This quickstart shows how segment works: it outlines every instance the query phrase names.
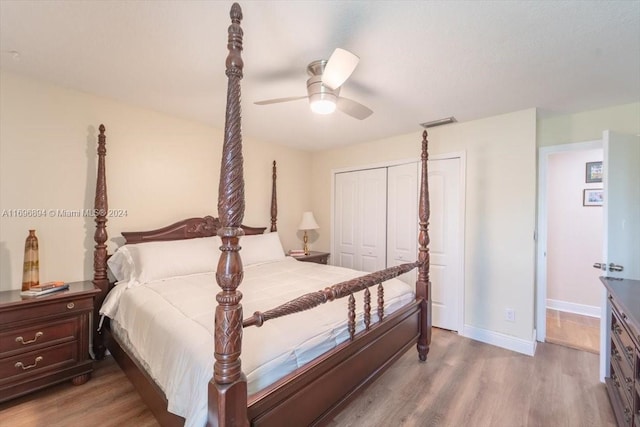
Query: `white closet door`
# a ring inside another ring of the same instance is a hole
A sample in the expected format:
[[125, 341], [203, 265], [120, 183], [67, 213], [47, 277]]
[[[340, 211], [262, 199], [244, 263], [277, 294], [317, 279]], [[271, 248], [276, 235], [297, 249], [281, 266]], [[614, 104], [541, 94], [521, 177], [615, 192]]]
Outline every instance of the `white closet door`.
[[[417, 240], [418, 230], [418, 197], [419, 193], [418, 172], [419, 163], [415, 162], [408, 164], [388, 167], [387, 232], [387, 267], [415, 261], [418, 254], [418, 244]], [[417, 277], [416, 268], [410, 272], [399, 276], [400, 279], [411, 285], [415, 284]]]
[[372, 272], [386, 268], [386, 168], [373, 169], [336, 174], [335, 181], [335, 209], [334, 218], [335, 224], [334, 233], [336, 256], [334, 262], [338, 265], [363, 271]]
[[386, 168], [358, 171], [359, 185], [359, 211], [360, 217], [356, 227], [358, 231], [359, 241], [358, 253], [360, 258], [357, 269], [368, 272], [374, 272], [386, 268], [386, 211], [387, 189], [387, 172]]
[[335, 199], [334, 204], [335, 208], [334, 219], [334, 246], [337, 253], [332, 255], [333, 261], [336, 265], [356, 269], [356, 253], [358, 246], [356, 240], [357, 234], [356, 225], [358, 221], [358, 177], [357, 172], [351, 172], [349, 173], [340, 173], [335, 175]]

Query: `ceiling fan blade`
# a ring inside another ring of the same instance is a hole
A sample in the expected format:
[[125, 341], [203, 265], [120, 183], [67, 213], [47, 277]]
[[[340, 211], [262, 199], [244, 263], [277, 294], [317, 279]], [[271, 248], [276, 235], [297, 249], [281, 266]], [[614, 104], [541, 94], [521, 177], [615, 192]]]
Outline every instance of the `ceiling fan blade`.
[[322, 83], [330, 88], [335, 90], [345, 82], [354, 71], [359, 61], [359, 57], [348, 51], [340, 48], [336, 48], [329, 59], [322, 75]]
[[265, 105], [293, 101], [301, 99], [305, 99], [309, 97], [307, 96], [298, 96], [294, 97], [290, 97], [274, 99], [266, 100], [255, 102], [254, 103], [254, 104], [259, 105]]
[[337, 103], [337, 108], [344, 113], [359, 120], [363, 120], [370, 116], [373, 112], [372, 110], [365, 106], [355, 101], [348, 98], [340, 97]]

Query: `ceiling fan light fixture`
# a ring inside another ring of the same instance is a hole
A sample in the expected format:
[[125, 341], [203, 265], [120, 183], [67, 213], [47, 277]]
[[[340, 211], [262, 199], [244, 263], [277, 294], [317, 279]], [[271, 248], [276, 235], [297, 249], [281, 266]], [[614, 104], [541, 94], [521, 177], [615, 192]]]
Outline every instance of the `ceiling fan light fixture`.
[[312, 111], [317, 114], [322, 114], [324, 115], [333, 113], [336, 109], [336, 105], [337, 97], [331, 94], [327, 93], [320, 93], [318, 94], [313, 94], [309, 97], [310, 101], [310, 107]]

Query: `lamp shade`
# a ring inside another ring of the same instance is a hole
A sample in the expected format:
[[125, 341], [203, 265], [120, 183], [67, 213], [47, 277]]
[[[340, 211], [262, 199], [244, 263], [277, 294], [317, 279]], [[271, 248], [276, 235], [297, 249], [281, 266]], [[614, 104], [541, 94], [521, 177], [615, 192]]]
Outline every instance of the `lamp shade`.
[[318, 229], [319, 227], [314, 217], [312, 212], [308, 211], [303, 213], [302, 219], [299, 225], [298, 229], [301, 230], [309, 230]]

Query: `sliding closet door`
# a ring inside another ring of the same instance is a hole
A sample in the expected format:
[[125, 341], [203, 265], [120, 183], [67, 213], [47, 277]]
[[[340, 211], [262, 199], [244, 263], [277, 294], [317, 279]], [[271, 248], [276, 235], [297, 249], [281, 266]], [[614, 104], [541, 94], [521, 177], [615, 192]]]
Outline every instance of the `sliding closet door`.
[[[387, 224], [387, 268], [405, 263], [413, 262], [417, 259], [418, 245], [417, 238], [419, 226], [418, 228], [418, 162], [388, 167], [388, 192], [387, 209], [388, 213]], [[413, 286], [417, 278], [416, 269], [399, 277], [400, 279]]]
[[336, 254], [334, 260], [335, 264], [346, 267], [368, 272], [384, 269], [386, 265], [386, 221], [387, 175], [386, 168], [373, 169], [335, 174], [335, 189], [334, 238]]

